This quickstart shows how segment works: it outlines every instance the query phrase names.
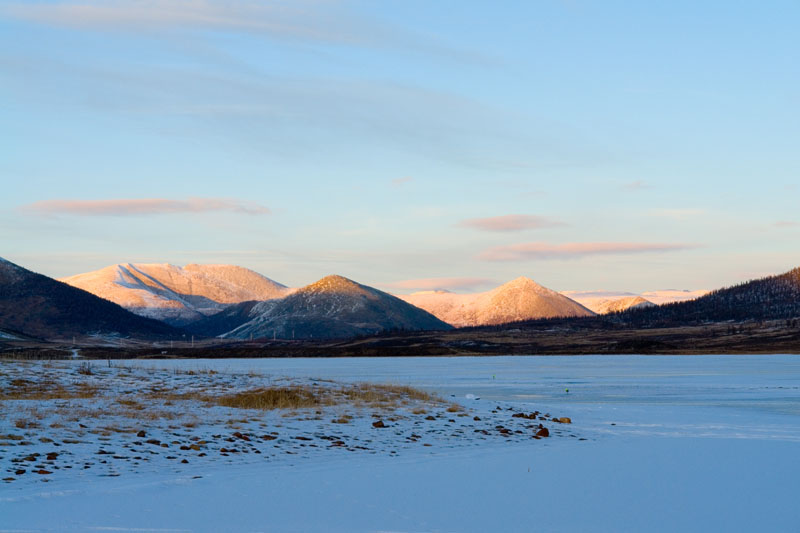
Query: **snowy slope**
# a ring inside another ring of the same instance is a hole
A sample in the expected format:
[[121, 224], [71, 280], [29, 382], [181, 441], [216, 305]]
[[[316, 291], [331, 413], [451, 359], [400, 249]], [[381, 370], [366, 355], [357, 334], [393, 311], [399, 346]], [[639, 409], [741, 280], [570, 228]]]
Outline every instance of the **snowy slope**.
[[629, 292], [596, 290], [597, 291], [561, 291], [562, 294], [580, 303], [598, 314], [604, 314], [610, 312], [623, 311], [629, 308], [648, 307], [647, 304], [660, 305], [667, 303], [691, 300], [701, 297], [710, 291], [704, 290], [691, 291], [681, 290], [668, 290], [650, 291], [639, 294]]
[[459, 327], [500, 324], [524, 320], [556, 317], [589, 316], [593, 314], [590, 310], [565, 296], [544, 287], [525, 277], [520, 277], [490, 291], [476, 294], [456, 294], [445, 291], [426, 291], [398, 297], [411, 304], [424, 309], [445, 322], [454, 326]]
[[604, 302], [595, 309], [591, 309], [598, 314], [605, 314], [624, 311], [628, 309], [633, 309], [637, 308], [650, 307], [656, 305], [640, 296], [630, 296]]
[[291, 294], [284, 298], [256, 303], [249, 311], [250, 320], [221, 337], [242, 339], [275, 336], [279, 338], [344, 338], [392, 329], [423, 330], [433, 330], [450, 329], [448, 325], [425, 311], [417, 308], [393, 296], [373, 288], [362, 285], [343, 277], [334, 275], [326, 277]]
[[59, 280], [114, 302], [139, 315], [157, 319], [176, 325], [183, 325], [220, 311], [232, 304], [250, 300], [266, 300], [282, 297], [291, 292], [288, 288], [246, 268], [230, 265], [203, 265], [191, 264], [183, 267], [166, 264], [136, 264], [129, 263], [114, 265], [95, 271], [66, 278]]

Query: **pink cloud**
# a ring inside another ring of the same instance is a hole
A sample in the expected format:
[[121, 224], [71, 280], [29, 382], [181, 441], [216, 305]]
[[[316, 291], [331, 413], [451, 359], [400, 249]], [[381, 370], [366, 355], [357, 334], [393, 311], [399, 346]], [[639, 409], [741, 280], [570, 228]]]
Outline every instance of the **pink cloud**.
[[382, 284], [383, 286], [391, 289], [412, 290], [433, 290], [444, 289], [448, 290], [469, 289], [480, 287], [492, 284], [491, 280], [484, 278], [462, 277], [443, 277], [439, 278], [427, 278], [406, 280]]
[[480, 253], [478, 257], [483, 260], [490, 261], [518, 261], [534, 259], [573, 259], [593, 255], [609, 255], [675, 251], [691, 249], [696, 246], [683, 244], [647, 243], [612, 243], [608, 242], [552, 244], [539, 242], [533, 242], [493, 247]]
[[458, 225], [464, 227], [495, 232], [508, 232], [519, 231], [529, 229], [537, 229], [551, 227], [563, 226], [566, 224], [543, 217], [534, 215], [519, 215], [513, 214], [500, 216], [483, 218], [474, 218], [462, 220]]
[[22, 208], [28, 211], [44, 214], [61, 214], [83, 216], [131, 216], [224, 211], [254, 215], [270, 214], [270, 209], [256, 204], [233, 199], [213, 198], [189, 198], [185, 200], [176, 200], [157, 198], [145, 199], [74, 200], [51, 200], [36, 202]]

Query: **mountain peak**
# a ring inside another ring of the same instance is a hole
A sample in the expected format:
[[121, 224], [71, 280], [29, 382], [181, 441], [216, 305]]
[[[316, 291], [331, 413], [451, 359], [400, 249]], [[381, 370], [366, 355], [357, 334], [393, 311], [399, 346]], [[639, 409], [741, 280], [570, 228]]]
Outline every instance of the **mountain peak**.
[[366, 288], [358, 283], [350, 279], [340, 275], [328, 275], [300, 290], [303, 291], [326, 292], [341, 293], [349, 293], [366, 292]]
[[182, 325], [220, 311], [230, 305], [257, 300], [262, 301], [282, 297], [291, 292], [287, 287], [246, 268], [232, 265], [207, 265], [191, 264], [183, 267], [165, 263], [120, 263], [96, 271], [61, 279], [65, 283], [112, 301], [140, 315], [159, 319], [175, 325]]
[[525, 276], [520, 276], [502, 285], [501, 284], [501, 288], [513, 288], [520, 287], [518, 288], [533, 287], [542, 287], [533, 280]]

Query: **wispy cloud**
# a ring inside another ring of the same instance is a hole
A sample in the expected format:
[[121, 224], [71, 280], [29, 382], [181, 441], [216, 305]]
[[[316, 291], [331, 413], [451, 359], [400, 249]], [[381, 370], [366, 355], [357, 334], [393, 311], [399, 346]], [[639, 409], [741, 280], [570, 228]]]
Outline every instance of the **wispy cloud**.
[[652, 188], [652, 186], [647, 182], [643, 180], [636, 180], [622, 184], [622, 188], [631, 191], [638, 191]]
[[779, 221], [775, 223], [774, 224], [775, 227], [784, 228], [795, 228], [800, 227], [800, 222], [792, 221]]
[[391, 183], [393, 187], [400, 187], [413, 181], [413, 178], [409, 176], [403, 176], [405, 177], [396, 178], [391, 180]]
[[8, 16], [51, 25], [81, 28], [143, 30], [178, 28], [247, 31], [285, 37], [292, 37], [331, 42], [346, 42], [356, 40], [355, 24], [346, 24], [344, 20], [335, 20], [336, 14], [330, 3], [312, 2], [300, 0], [293, 2], [256, 2], [249, 0], [236, 0], [221, 2], [202, 0], [159, 0], [137, 1], [115, 0], [89, 0], [73, 1], [66, 0], [46, 3], [8, 3], [1, 10]]
[[530, 242], [489, 248], [478, 255], [479, 259], [490, 261], [516, 261], [546, 259], [575, 259], [587, 256], [598, 255], [617, 255], [688, 250], [697, 246], [686, 244], [651, 243], [628, 243], [594, 242], [553, 244], [538, 242]]
[[149, 199], [72, 200], [61, 199], [36, 202], [22, 207], [24, 211], [42, 214], [55, 214], [81, 216], [137, 216], [188, 213], [199, 213], [224, 211], [252, 215], [262, 215], [271, 213], [268, 208], [257, 204], [234, 199], [216, 198], [190, 198], [183, 200], [156, 198]]
[[706, 214], [706, 210], [699, 208], [658, 208], [648, 211], [653, 216], [678, 220], [685, 220]]
[[382, 284], [382, 286], [393, 289], [410, 290], [432, 290], [443, 289], [447, 290], [470, 289], [491, 285], [493, 281], [486, 278], [466, 277], [441, 277], [439, 278], [427, 278], [406, 280]]
[[155, 32], [189, 30], [201, 30], [256, 34], [272, 39], [290, 42], [342, 45], [407, 50], [431, 54], [458, 61], [483, 65], [496, 65], [498, 60], [476, 50], [465, 50], [453, 48], [435, 36], [416, 32], [386, 23], [376, 18], [359, 14], [351, 2], [336, 0], [257, 1], [253, 0], [61, 0], [47, 3], [11, 2], [0, 6], [0, 15], [54, 26], [105, 31]]
[[499, 232], [512, 232], [530, 229], [537, 229], [562, 226], [566, 226], [564, 223], [544, 217], [533, 215], [523, 215], [513, 214], [493, 217], [465, 219], [458, 223], [459, 226], [486, 231]]

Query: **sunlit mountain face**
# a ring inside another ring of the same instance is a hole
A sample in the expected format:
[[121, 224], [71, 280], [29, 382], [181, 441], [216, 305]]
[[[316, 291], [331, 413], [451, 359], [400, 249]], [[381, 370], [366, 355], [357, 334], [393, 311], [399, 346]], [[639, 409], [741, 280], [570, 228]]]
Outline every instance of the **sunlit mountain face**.
[[113, 265], [99, 270], [62, 279], [63, 282], [116, 303], [137, 314], [181, 326], [219, 312], [232, 304], [254, 300], [262, 301], [285, 296], [292, 291], [285, 286], [246, 268], [230, 265], [206, 265], [190, 264], [183, 267], [167, 264], [126, 263]]

